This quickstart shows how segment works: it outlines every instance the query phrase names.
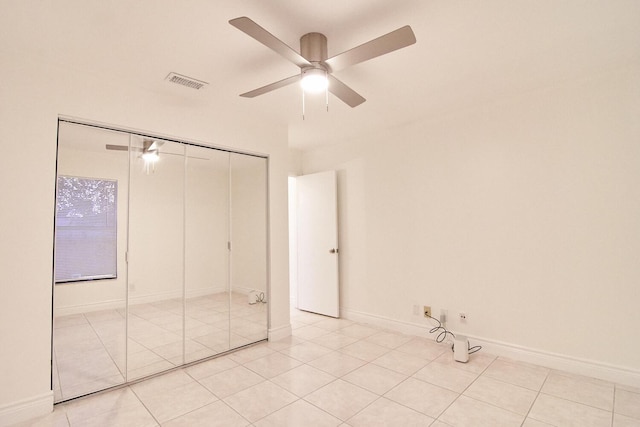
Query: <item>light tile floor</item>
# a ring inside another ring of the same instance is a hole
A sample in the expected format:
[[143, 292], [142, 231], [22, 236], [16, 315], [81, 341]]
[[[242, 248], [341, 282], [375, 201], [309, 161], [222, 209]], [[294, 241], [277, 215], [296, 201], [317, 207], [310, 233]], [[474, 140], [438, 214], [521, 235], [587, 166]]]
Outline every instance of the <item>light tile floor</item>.
[[640, 389], [615, 384], [493, 356], [482, 351], [471, 356], [468, 364], [453, 362], [451, 350], [429, 338], [404, 335], [341, 319], [334, 319], [292, 310], [293, 336], [280, 341], [266, 342], [217, 358], [171, 372], [127, 387], [55, 406], [54, 413], [23, 425], [44, 426], [347, 426], [436, 426], [506, 426], [545, 427], [554, 426], [607, 427], [640, 426]]

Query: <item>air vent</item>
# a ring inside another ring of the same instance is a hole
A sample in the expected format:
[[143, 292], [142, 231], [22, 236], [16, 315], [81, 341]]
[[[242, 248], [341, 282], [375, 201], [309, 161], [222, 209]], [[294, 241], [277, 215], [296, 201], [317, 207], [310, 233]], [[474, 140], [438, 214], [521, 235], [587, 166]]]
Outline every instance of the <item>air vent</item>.
[[199, 90], [209, 83], [202, 81], [189, 77], [172, 72], [165, 78], [170, 82], [188, 87], [194, 89]]

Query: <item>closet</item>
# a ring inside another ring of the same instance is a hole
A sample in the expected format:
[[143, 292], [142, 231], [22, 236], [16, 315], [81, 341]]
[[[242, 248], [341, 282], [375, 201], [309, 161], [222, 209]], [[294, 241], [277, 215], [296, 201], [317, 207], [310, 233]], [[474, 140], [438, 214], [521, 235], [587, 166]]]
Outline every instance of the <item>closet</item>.
[[129, 382], [266, 339], [268, 319], [267, 157], [213, 148], [193, 143], [60, 119], [58, 126], [53, 294], [52, 384], [55, 402], [59, 402]]

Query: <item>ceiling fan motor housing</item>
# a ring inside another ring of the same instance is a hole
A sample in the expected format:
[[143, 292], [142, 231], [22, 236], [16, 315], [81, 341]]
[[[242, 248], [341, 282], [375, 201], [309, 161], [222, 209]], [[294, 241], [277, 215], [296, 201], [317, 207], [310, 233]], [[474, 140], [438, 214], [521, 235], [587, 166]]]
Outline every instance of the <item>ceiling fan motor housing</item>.
[[300, 39], [300, 54], [311, 63], [313, 64], [313, 68], [319, 68], [325, 71], [329, 71], [327, 65], [323, 62], [328, 58], [327, 41], [327, 37], [320, 33], [313, 32], [303, 35]]

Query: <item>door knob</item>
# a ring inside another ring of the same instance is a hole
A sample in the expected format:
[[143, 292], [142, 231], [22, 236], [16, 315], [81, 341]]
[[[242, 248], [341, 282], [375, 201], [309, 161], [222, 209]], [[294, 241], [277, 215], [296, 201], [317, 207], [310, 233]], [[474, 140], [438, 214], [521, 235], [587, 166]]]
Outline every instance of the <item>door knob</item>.
[[331, 248], [329, 252], [332, 254], [337, 253], [338, 253], [338, 249], [334, 248], [332, 248], [332, 250]]

